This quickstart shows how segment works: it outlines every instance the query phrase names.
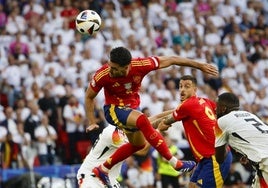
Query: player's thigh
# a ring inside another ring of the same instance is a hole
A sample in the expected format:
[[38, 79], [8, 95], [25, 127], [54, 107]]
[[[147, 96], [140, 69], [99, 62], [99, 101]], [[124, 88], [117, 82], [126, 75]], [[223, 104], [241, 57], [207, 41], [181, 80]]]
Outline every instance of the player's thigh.
[[119, 127], [120, 128], [125, 129], [129, 131], [133, 131], [137, 130], [136, 126], [136, 122], [138, 118], [142, 113], [139, 111], [134, 109], [116, 106], [114, 105], [105, 105], [104, 108], [105, 117], [107, 121], [111, 124]]

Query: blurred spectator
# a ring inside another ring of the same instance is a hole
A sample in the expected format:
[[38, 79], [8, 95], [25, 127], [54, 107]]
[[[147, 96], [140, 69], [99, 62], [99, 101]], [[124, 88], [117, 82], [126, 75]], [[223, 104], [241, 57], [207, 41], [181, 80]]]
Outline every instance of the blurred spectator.
[[2, 163], [3, 169], [8, 168], [14, 169], [18, 169], [19, 167], [19, 157], [21, 154], [21, 153], [20, 149], [19, 144], [15, 143], [12, 139], [11, 133], [9, 131], [7, 134], [6, 141], [2, 146], [2, 155], [3, 153]]
[[49, 123], [49, 120], [47, 115], [44, 115], [41, 120], [41, 124], [37, 127], [35, 128], [34, 133], [35, 136], [37, 141], [36, 143], [38, 152], [39, 161], [41, 165], [51, 165], [55, 164], [55, 159], [56, 155], [55, 150], [56, 147], [55, 142], [57, 139], [57, 135], [56, 131], [53, 126], [52, 127]]
[[15, 107], [14, 105], [14, 109], [16, 112], [16, 117], [17, 121], [22, 121], [24, 124], [24, 122], [29, 115], [30, 113], [30, 109], [26, 106], [26, 102], [24, 98], [19, 98], [16, 102]]
[[1, 125], [0, 126], [0, 160], [1, 158], [0, 162], [0, 166], [3, 170], [5, 166], [4, 165], [4, 161], [5, 161], [4, 157], [5, 157], [4, 153], [5, 149], [5, 144], [7, 140], [7, 137], [8, 133], [7, 128]]
[[[21, 14], [20, 16], [20, 13], [19, 6], [15, 3], [14, 3], [12, 8], [11, 6], [11, 11], [8, 16], [6, 27], [6, 31], [10, 34], [13, 35], [20, 32], [24, 32], [26, 29], [27, 25], [25, 20]], [[12, 1], [15, 2], [16, 2], [17, 1]]]
[[7, 15], [5, 11], [4, 13], [4, 7], [1, 3], [0, 6], [0, 30], [6, 29], [5, 28], [5, 27], [7, 23]]
[[[180, 186], [179, 181], [179, 177], [180, 173], [173, 168], [164, 158], [160, 156], [156, 150], [152, 154], [155, 159], [156, 157], [157, 165], [157, 173], [158, 177], [157, 179], [161, 181], [161, 187], [164, 188], [169, 188], [167, 187], [175, 188], [179, 188]], [[173, 143], [168, 135], [169, 134], [167, 134], [163, 132], [162, 134], [169, 148], [169, 149], [173, 155], [180, 159], [180, 158], [184, 157], [179, 154], [180, 153], [183, 151], [179, 151], [178, 147]]]
[[29, 88], [25, 88], [26, 92], [25, 90], [25, 97], [27, 101], [33, 101], [37, 103], [38, 103], [39, 99], [44, 97], [44, 93], [39, 84], [38, 85], [38, 81], [33, 81], [31, 85], [30, 84]]
[[133, 156], [129, 156], [125, 161], [125, 166], [121, 167], [123, 168], [122, 176], [123, 178], [123, 182], [127, 187], [136, 188], [141, 188], [140, 181], [140, 177], [139, 168]]
[[31, 144], [31, 137], [29, 133], [25, 132], [24, 131], [24, 126], [23, 122], [18, 122], [17, 125], [18, 134], [15, 136], [13, 136], [14, 147], [16, 143], [16, 146], [17, 144], [19, 150], [19, 154], [17, 160], [17, 167], [20, 168], [29, 168], [30, 163], [29, 165], [27, 158], [27, 153], [30, 152]]
[[[17, 98], [19, 94], [21, 81], [21, 75], [19, 67], [16, 63], [14, 56], [10, 55], [8, 57], [8, 61], [9, 65], [6, 67], [2, 73], [2, 92], [7, 95], [8, 103], [9, 106], [13, 107]], [[17, 76], [14, 76], [15, 75]]]
[[194, 9], [199, 12], [200, 12], [200, 16], [202, 16], [206, 18], [211, 14], [211, 8], [212, 8], [208, 1], [201, 0], [197, 0], [194, 6]]
[[48, 83], [43, 89], [44, 95], [43, 97], [39, 98], [38, 103], [38, 104], [40, 108], [43, 112], [43, 113], [47, 115], [49, 119], [49, 124], [51, 125], [57, 130], [58, 115], [57, 112], [57, 105], [55, 97], [52, 94], [52, 87], [51, 89]]
[[232, 164], [230, 170], [230, 171], [224, 182], [224, 188], [246, 188], [245, 184], [243, 183], [241, 175], [239, 171], [236, 171], [235, 166], [236, 165]]
[[30, 110], [30, 114], [29, 115], [26, 119], [24, 123], [24, 131], [30, 134], [31, 138], [32, 141], [36, 141], [36, 138], [34, 134], [34, 130], [41, 124], [41, 119], [43, 115], [43, 114], [40, 109], [38, 105], [33, 101], [29, 101], [27, 106], [28, 106]]
[[63, 3], [64, 8], [63, 9], [60, 13], [61, 17], [65, 18], [68, 21], [69, 25], [69, 29], [75, 29], [75, 19], [79, 12], [79, 10], [75, 7], [73, 6], [74, 2], [70, 0], [64, 0]]
[[16, 124], [15, 114], [13, 108], [9, 106], [10, 107], [6, 107], [4, 113], [5, 111], [5, 118], [1, 123], [0, 121], [0, 125], [6, 127], [7, 130], [10, 135], [9, 136], [10, 140], [14, 141], [14, 138], [18, 135], [17, 122]]
[[68, 135], [69, 144], [69, 148], [65, 148], [70, 151], [69, 163], [72, 164], [79, 162], [78, 155], [76, 151], [76, 146], [79, 140], [81, 140], [81, 137], [84, 133], [85, 129], [84, 125], [85, 117], [85, 110], [83, 106], [78, 102], [77, 98], [73, 95], [68, 99], [68, 104], [65, 105], [63, 109], [63, 118], [65, 119], [66, 125], [66, 131]]

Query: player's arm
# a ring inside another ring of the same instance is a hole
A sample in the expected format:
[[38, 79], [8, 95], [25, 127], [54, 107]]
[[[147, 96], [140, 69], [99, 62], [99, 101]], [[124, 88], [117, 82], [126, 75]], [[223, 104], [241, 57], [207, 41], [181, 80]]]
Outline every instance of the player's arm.
[[86, 91], [85, 96], [85, 104], [86, 116], [89, 122], [89, 127], [85, 130], [87, 131], [91, 131], [98, 128], [99, 127], [96, 123], [95, 114], [94, 115], [95, 100], [94, 102], [96, 95], [99, 93], [97, 93], [89, 86]]
[[151, 116], [148, 118], [151, 123], [155, 129], [156, 128], [157, 128], [159, 124], [165, 117], [173, 112], [173, 110], [169, 110], [165, 111], [156, 115], [152, 116]]
[[165, 68], [171, 66], [171, 65], [186, 66], [194, 68], [199, 69], [205, 73], [206, 73], [210, 74], [214, 76], [218, 76], [218, 71], [216, 67], [211, 64], [195, 61], [195, 60], [178, 56], [159, 56], [158, 58], [160, 63], [159, 68]]
[[219, 146], [215, 148], [216, 154], [215, 154], [217, 162], [220, 164], [224, 162], [227, 152], [226, 146], [227, 147], [225, 143], [224, 145], [220, 146]]
[[171, 124], [176, 122], [176, 121], [173, 116], [172, 112], [174, 111], [172, 110], [167, 112], [169, 113], [165, 116], [161, 118], [157, 119], [152, 123], [155, 128], [156, 126], [158, 130], [161, 131], [165, 131], [170, 127], [173, 125]]

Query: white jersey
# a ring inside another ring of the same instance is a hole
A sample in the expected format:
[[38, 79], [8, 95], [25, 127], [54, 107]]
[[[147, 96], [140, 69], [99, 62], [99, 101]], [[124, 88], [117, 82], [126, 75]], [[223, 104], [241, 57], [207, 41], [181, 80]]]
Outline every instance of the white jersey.
[[217, 136], [216, 141], [216, 147], [221, 146], [225, 144], [228, 144], [234, 149], [238, 152], [247, 156], [251, 160], [255, 162], [259, 162], [263, 159], [268, 158], [268, 126], [265, 124], [255, 115], [246, 111], [233, 111], [223, 116], [218, 119], [218, 125], [222, 132]]
[[[82, 174], [84, 174], [85, 178], [84, 177], [83, 184], [79, 187], [84, 188], [104, 188], [105, 186], [100, 182], [98, 178], [91, 176], [93, 175], [92, 170], [93, 168], [98, 166], [104, 162], [111, 155], [117, 150], [117, 148], [126, 143], [127, 143], [127, 138], [123, 132], [112, 125], [108, 125], [103, 131], [100, 135], [98, 140], [97, 140], [84, 160], [79, 169], [77, 173], [77, 176], [78, 182]], [[121, 162], [117, 164], [109, 171], [109, 178], [113, 187], [119, 187], [116, 178], [119, 176], [122, 164], [122, 162]]]

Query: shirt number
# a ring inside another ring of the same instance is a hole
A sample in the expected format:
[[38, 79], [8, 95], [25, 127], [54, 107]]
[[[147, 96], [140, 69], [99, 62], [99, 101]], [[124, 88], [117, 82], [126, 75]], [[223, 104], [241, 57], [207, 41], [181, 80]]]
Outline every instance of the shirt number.
[[263, 126], [263, 123], [256, 120], [257, 119], [252, 118], [248, 118], [244, 120], [247, 122], [251, 122], [252, 125], [259, 131], [264, 134], [267, 134], [268, 132], [268, 130], [264, 130], [260, 128]]

